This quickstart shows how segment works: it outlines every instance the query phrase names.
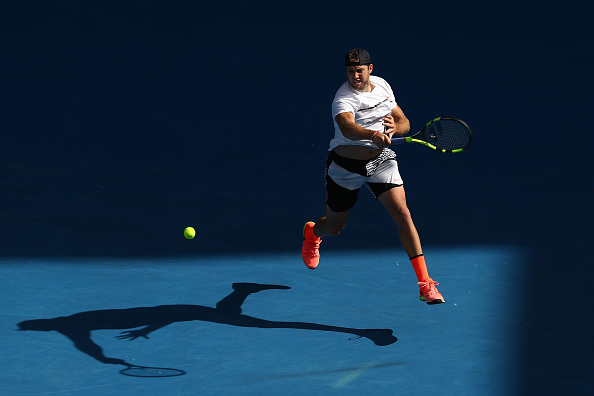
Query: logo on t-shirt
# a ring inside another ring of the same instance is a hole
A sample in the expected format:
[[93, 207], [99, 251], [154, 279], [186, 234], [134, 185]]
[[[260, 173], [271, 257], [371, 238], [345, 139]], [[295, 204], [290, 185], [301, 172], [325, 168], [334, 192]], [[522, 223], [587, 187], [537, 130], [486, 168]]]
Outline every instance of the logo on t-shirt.
[[375, 105], [374, 106], [362, 109], [357, 110], [359, 111], [367, 111], [372, 110], [389, 101], [390, 97], [391, 96], [387, 96], [386, 99], [385, 99], [381, 101]]

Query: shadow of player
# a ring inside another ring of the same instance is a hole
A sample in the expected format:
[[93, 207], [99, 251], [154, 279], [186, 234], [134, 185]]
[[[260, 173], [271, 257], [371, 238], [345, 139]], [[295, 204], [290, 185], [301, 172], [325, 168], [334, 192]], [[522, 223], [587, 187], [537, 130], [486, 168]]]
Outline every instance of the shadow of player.
[[397, 340], [391, 329], [357, 329], [302, 322], [287, 322], [263, 320], [242, 314], [241, 306], [249, 295], [265, 290], [278, 289], [291, 289], [287, 286], [246, 283], [234, 283], [232, 293], [217, 303], [215, 308], [197, 305], [164, 305], [153, 307], [142, 307], [123, 309], [100, 310], [77, 313], [69, 316], [50, 319], [39, 319], [23, 321], [18, 324], [20, 331], [57, 331], [70, 339], [78, 350], [105, 364], [121, 364], [129, 367], [133, 365], [121, 359], [106, 357], [101, 347], [92, 340], [90, 331], [99, 330], [136, 329], [124, 331], [115, 338], [132, 340], [142, 337], [148, 339], [149, 334], [172, 323], [198, 320], [242, 327], [296, 329], [344, 333], [367, 338], [379, 346], [394, 344]]

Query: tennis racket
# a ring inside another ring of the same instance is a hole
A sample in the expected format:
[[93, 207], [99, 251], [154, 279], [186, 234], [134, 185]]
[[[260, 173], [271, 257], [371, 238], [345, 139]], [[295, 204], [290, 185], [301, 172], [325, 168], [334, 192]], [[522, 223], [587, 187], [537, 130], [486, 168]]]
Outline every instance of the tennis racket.
[[423, 129], [412, 136], [404, 137], [392, 138], [392, 144], [415, 143], [419, 143], [438, 151], [446, 153], [454, 153], [461, 152], [468, 148], [472, 141], [472, 133], [470, 127], [463, 121], [457, 118], [449, 117], [438, 117], [427, 123]]

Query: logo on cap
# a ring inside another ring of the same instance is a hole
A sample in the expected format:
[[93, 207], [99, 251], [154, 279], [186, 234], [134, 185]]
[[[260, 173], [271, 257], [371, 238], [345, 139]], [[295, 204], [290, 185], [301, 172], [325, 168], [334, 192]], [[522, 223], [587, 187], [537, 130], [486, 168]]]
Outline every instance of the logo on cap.
[[360, 48], [356, 48], [348, 51], [345, 57], [345, 66], [353, 66], [370, 65], [371, 61], [369, 53], [364, 49]]

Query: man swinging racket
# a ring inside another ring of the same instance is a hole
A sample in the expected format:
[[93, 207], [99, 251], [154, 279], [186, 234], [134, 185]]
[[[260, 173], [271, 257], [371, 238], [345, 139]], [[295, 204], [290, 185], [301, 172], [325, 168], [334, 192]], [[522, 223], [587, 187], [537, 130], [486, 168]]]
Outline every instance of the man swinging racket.
[[371, 76], [373, 68], [369, 53], [363, 49], [357, 48], [348, 51], [345, 58], [347, 80], [338, 90], [332, 104], [332, 114], [335, 130], [334, 138], [330, 142], [329, 154], [326, 164], [326, 215], [315, 222], [307, 222], [304, 227], [304, 239], [302, 247], [302, 254], [305, 265], [312, 270], [318, 267], [320, 255], [319, 250], [322, 237], [338, 235], [347, 223], [350, 210], [355, 204], [361, 187], [365, 184], [379, 202], [383, 204], [397, 225], [400, 240], [409, 257], [418, 280], [421, 300], [431, 304], [443, 303], [444, 299], [436, 288], [437, 283], [429, 276], [419, 236], [406, 203], [405, 193], [394, 151], [389, 148], [393, 135], [404, 135], [410, 131], [409, 121], [397, 104], [391, 86], [380, 77]]

